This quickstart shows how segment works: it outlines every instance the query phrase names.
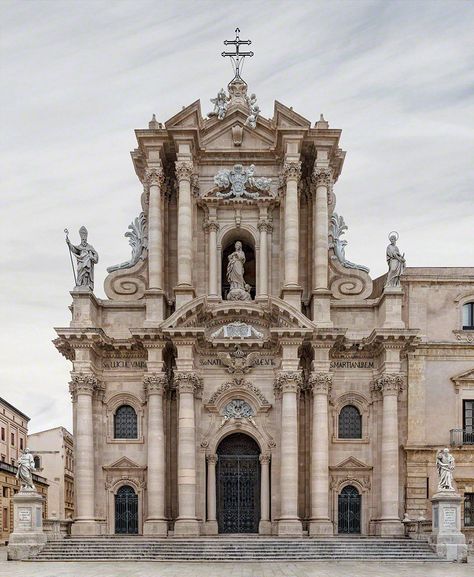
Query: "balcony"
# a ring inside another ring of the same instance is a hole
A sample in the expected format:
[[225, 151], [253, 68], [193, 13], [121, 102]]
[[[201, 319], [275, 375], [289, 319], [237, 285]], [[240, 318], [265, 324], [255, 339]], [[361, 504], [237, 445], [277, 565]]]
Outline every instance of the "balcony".
[[470, 429], [450, 429], [450, 442], [451, 446], [474, 445], [474, 431], [471, 427]]

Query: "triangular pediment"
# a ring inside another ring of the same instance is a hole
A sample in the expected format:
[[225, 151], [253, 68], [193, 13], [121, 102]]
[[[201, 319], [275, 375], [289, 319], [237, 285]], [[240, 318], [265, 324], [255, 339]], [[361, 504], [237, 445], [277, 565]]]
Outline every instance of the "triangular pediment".
[[104, 466], [104, 469], [142, 469], [143, 467], [134, 462], [127, 457], [122, 457], [110, 465]]
[[474, 368], [473, 368], [466, 371], [455, 376], [451, 377], [451, 380], [456, 383], [461, 382], [474, 382]]
[[284, 105], [278, 101], [275, 101], [273, 124], [278, 128], [300, 129], [309, 130], [311, 125], [310, 121], [294, 111], [294, 110]]
[[165, 122], [166, 129], [170, 131], [177, 129], [187, 128], [188, 129], [192, 128], [199, 129], [202, 124], [202, 117], [200, 105], [200, 101], [198, 100], [186, 107]]
[[371, 470], [372, 468], [356, 458], [352, 456], [342, 461], [338, 465], [329, 467], [331, 470], [353, 470], [351, 471], [358, 470], [356, 471], [365, 470]]

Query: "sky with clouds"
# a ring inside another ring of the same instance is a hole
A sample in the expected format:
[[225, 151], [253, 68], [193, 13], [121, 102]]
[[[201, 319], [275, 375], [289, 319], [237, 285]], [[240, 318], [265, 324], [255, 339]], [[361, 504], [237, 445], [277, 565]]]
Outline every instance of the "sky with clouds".
[[82, 223], [89, 229], [89, 240], [101, 255], [96, 270], [96, 294], [102, 298], [106, 267], [129, 258], [129, 248], [123, 232], [140, 210], [141, 189], [128, 154], [135, 146], [134, 129], [146, 127], [153, 113], [163, 122], [200, 97], [203, 114], [210, 109], [209, 99], [232, 78], [230, 64], [220, 56], [224, 39], [232, 39], [237, 25], [243, 38], [250, 38], [255, 56], [245, 64], [243, 76], [257, 96], [263, 116], [271, 117], [275, 98], [314, 122], [322, 111], [332, 127], [343, 129], [341, 145], [347, 154], [343, 172], [336, 186], [337, 209], [349, 224], [347, 258], [370, 266], [373, 278], [385, 272], [387, 233], [395, 228], [400, 233], [399, 248], [406, 253], [408, 266], [474, 266], [474, 39], [474, 3], [453, 1], [240, 1], [37, 1], [0, 1], [0, 186], [2, 264], [1, 268], [0, 395], [31, 417], [30, 432], [61, 425], [71, 428], [71, 406], [68, 391], [69, 363], [53, 348], [54, 326], [68, 326], [72, 271], [62, 229], [69, 227], [73, 242]]

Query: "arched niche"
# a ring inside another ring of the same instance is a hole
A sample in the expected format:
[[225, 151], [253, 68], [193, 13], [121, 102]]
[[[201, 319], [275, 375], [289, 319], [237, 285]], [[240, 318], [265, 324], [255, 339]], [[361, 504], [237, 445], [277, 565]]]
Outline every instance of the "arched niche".
[[257, 253], [256, 238], [251, 230], [245, 227], [240, 227], [224, 230], [218, 246], [220, 257], [220, 284], [222, 297], [225, 301], [229, 289], [229, 285], [227, 281], [227, 268], [229, 255], [235, 251], [235, 242], [240, 241], [246, 257], [244, 279], [251, 287], [251, 298], [255, 300], [258, 270], [257, 269]]

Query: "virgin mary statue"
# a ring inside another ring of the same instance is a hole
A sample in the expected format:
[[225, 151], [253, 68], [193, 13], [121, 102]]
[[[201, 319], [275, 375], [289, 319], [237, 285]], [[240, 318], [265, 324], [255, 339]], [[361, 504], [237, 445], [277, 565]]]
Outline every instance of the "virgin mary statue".
[[237, 241], [235, 244], [235, 251], [228, 256], [227, 275], [227, 280], [230, 286], [229, 292], [227, 296], [227, 300], [251, 300], [250, 291], [250, 285], [246, 284], [244, 278], [244, 265], [246, 260], [244, 251], [243, 251], [241, 242]]

